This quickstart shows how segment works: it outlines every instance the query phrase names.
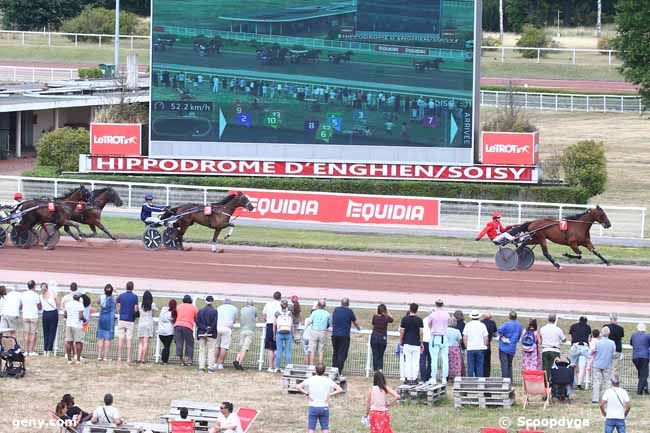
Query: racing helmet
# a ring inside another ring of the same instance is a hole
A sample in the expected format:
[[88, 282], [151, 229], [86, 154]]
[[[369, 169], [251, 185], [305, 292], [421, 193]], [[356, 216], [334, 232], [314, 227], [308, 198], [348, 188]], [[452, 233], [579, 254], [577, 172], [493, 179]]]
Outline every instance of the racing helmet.
[[149, 192], [145, 194], [144, 199], [147, 200], [153, 200], [154, 197], [152, 193]]
[[14, 199], [14, 200], [18, 201], [23, 199], [23, 194], [20, 192], [16, 192], [13, 197]]
[[497, 211], [492, 214], [492, 218], [494, 219], [501, 218], [501, 213]]

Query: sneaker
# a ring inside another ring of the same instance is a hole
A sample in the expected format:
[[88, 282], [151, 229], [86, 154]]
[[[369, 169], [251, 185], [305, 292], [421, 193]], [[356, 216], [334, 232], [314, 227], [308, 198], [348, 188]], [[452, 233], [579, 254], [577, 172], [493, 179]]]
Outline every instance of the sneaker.
[[216, 369], [213, 367], [209, 367], [208, 369], [207, 367], [207, 372], [212, 373], [216, 372]]
[[75, 364], [80, 365], [82, 364], [82, 361], [81, 360], [77, 360], [76, 362], [75, 360]]
[[30, 356], [34, 356], [34, 357], [38, 356], [38, 353], [34, 352], [32, 352], [31, 351]]
[[69, 359], [68, 359], [67, 363], [70, 365], [73, 364], [74, 361], [73, 361]]
[[224, 368], [223, 364], [218, 364], [216, 368], [218, 369], [216, 370], [223, 370]]
[[234, 360], [232, 364], [233, 364], [233, 367], [237, 370], [241, 370], [241, 364], [238, 362], [240, 361]]
[[268, 368], [267, 371], [269, 373], [274, 373], [275, 371], [274, 369], [270, 368]]
[[430, 379], [425, 383], [428, 385], [436, 385], [436, 380], [434, 379]]

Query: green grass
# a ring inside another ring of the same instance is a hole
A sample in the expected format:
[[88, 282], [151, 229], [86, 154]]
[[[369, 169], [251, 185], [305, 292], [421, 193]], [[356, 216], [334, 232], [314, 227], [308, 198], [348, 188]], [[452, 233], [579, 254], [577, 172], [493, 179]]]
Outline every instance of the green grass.
[[[387, 234], [355, 234], [308, 230], [286, 229], [262, 227], [245, 227], [241, 226], [236, 229], [234, 236], [223, 243], [234, 245], [251, 245], [275, 247], [311, 248], [320, 249], [401, 253], [411, 253], [448, 256], [494, 257], [495, 247], [487, 241], [477, 242], [472, 240], [429, 236], [418, 236]], [[598, 247], [600, 252], [614, 263], [650, 265], [650, 248], [605, 246]], [[104, 217], [105, 224], [117, 238], [141, 239], [144, 227], [140, 221], [123, 217]], [[185, 236], [186, 241], [208, 242], [212, 236], [212, 230], [199, 226], [192, 226]], [[550, 249], [551, 253], [562, 262], [561, 255], [567, 248], [553, 245]], [[587, 252], [583, 261], [587, 263], [598, 263], [599, 259], [590, 257]]]
[[[68, 47], [24, 46], [9, 46], [0, 44], [0, 58], [5, 61], [9, 60], [24, 61], [85, 64], [113, 63], [113, 49], [112, 45], [99, 48], [96, 44], [84, 44], [77, 47], [72, 46]], [[125, 63], [127, 54], [131, 52], [137, 53], [139, 63], [144, 64], [149, 64], [149, 49], [137, 49], [132, 51], [124, 48], [121, 52], [121, 61]]]

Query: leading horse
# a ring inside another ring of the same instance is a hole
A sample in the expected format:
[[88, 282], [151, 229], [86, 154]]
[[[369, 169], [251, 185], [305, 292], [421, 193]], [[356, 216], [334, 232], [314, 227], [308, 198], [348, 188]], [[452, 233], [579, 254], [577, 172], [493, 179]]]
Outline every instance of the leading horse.
[[[599, 205], [594, 208], [591, 208], [582, 213], [570, 216], [560, 221], [550, 218], [531, 221], [525, 223], [520, 226], [520, 230], [528, 232], [532, 235], [530, 239], [525, 242], [525, 245], [540, 245], [544, 256], [553, 264], [556, 269], [562, 268], [555, 260], [548, 251], [547, 239], [557, 244], [569, 246], [577, 255], [565, 253], [564, 256], [571, 259], [582, 259], [582, 254], [579, 247], [584, 247], [602, 260], [608, 267], [611, 263], [601, 255], [596, 249], [592, 243], [590, 237], [590, 230], [593, 224], [600, 224], [606, 229], [611, 228], [611, 223], [606, 213]], [[566, 227], [562, 226], [566, 223]]]
[[161, 215], [160, 219], [164, 220], [175, 215], [185, 214], [174, 224], [174, 229], [177, 230], [176, 236], [180, 249], [183, 249], [182, 243], [184, 234], [191, 225], [196, 224], [208, 227], [214, 230], [212, 241], [212, 251], [217, 253], [218, 237], [223, 228], [234, 227], [232, 220], [234, 214], [237, 209], [242, 207], [249, 211], [253, 211], [254, 207], [249, 198], [243, 192], [236, 192], [228, 195], [221, 201], [204, 206], [203, 204], [191, 203], [172, 208]]

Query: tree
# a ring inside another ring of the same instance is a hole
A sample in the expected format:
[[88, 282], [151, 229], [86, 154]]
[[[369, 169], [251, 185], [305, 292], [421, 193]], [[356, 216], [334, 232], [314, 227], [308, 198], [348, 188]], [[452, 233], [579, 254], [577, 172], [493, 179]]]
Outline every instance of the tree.
[[67, 171], [78, 171], [79, 154], [89, 154], [89, 131], [82, 128], [73, 128], [65, 127], [47, 133], [42, 136], [37, 145], [37, 161], [39, 166], [48, 166], [55, 167], [58, 172]]
[[64, 21], [77, 15], [89, 4], [94, 0], [0, 0], [0, 9], [2, 12], [2, 21], [3, 27], [7, 29], [26, 30], [41, 30], [45, 29], [52, 30], [57, 29]]
[[537, 127], [532, 123], [523, 109], [515, 103], [515, 89], [510, 83], [507, 89], [508, 100], [504, 107], [498, 108], [495, 114], [485, 121], [482, 130], [487, 131], [514, 132], [520, 133], [527, 132], [533, 132], [537, 131]]
[[[516, 44], [519, 47], [536, 47], [543, 48], [548, 47], [550, 42], [545, 32], [544, 28], [535, 27], [529, 24], [524, 24], [521, 37], [518, 40]], [[538, 50], [532, 49], [523, 49], [519, 51], [524, 58], [535, 58], [538, 54]], [[538, 55], [543, 56], [545, 52], [541, 51]]]
[[650, 3], [636, 0], [619, 0], [615, 19], [618, 35], [613, 41], [613, 47], [619, 51], [618, 56], [622, 59], [623, 63], [621, 70], [626, 80], [641, 87], [639, 92], [646, 104], [650, 105]]
[[[82, 11], [79, 15], [64, 22], [62, 28], [64, 32], [72, 33], [113, 34], [115, 25], [115, 11], [99, 7], [88, 7]], [[126, 11], [120, 11], [120, 33], [128, 35], [137, 34], [138, 26], [138, 17], [133, 13]]]
[[596, 142], [592, 140], [581, 141], [566, 148], [562, 157], [562, 164], [565, 176], [565, 181], [571, 186], [576, 186], [581, 187], [587, 191], [591, 197], [603, 193], [607, 182], [607, 164], [605, 154], [605, 148], [602, 142]]

